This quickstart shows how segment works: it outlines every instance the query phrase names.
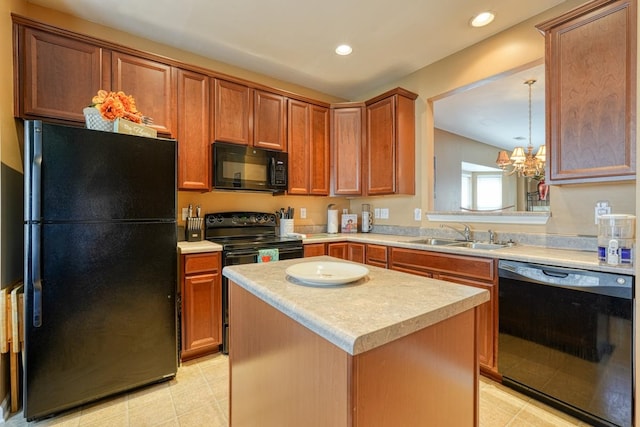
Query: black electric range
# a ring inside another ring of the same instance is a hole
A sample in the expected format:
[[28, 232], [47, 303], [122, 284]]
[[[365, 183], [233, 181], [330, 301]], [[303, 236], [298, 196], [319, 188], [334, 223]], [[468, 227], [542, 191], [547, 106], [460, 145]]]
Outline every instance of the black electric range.
[[[205, 214], [205, 239], [223, 246], [222, 265], [227, 266], [262, 262], [261, 255], [265, 251], [276, 249], [277, 255], [276, 260], [303, 258], [303, 244], [301, 239], [293, 237], [279, 236], [277, 216], [273, 213], [253, 212], [220, 212]], [[223, 353], [228, 354], [229, 347], [228, 340], [228, 281], [223, 275], [222, 282], [222, 295]]]

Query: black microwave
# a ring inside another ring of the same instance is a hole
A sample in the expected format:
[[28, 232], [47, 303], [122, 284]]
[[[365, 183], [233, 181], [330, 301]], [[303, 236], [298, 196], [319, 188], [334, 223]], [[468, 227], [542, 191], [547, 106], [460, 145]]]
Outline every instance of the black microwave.
[[277, 193], [284, 192], [287, 188], [288, 164], [288, 154], [284, 152], [221, 142], [213, 142], [212, 147], [213, 184], [215, 189], [233, 190], [266, 191]]

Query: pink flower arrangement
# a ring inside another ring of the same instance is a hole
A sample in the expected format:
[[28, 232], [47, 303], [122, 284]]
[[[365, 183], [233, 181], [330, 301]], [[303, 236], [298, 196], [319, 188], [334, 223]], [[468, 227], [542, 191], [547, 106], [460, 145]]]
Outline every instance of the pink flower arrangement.
[[143, 114], [137, 110], [134, 98], [130, 95], [126, 95], [123, 91], [114, 92], [112, 91], [98, 90], [97, 95], [92, 98], [92, 102], [90, 106], [96, 108], [100, 113], [102, 117], [106, 120], [112, 121], [118, 118], [123, 118], [136, 123], [141, 123], [143, 120]]

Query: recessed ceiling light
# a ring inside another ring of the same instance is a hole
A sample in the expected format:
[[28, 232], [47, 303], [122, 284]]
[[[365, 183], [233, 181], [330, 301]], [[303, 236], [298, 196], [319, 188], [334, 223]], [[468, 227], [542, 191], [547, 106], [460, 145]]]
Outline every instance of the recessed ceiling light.
[[348, 55], [352, 53], [352, 49], [351, 46], [345, 44], [338, 46], [335, 50], [335, 52], [339, 55], [344, 55], [342, 56]]
[[491, 12], [487, 11], [481, 13], [477, 15], [471, 19], [470, 24], [474, 27], [482, 27], [487, 25], [493, 21], [495, 17], [495, 15]]

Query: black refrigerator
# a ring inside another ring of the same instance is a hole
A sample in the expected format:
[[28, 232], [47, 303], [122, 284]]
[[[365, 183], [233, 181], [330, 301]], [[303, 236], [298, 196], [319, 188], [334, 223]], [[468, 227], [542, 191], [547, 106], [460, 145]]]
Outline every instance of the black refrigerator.
[[155, 139], [69, 127], [26, 120], [24, 145], [25, 209], [24, 381], [23, 415], [29, 420], [43, 418], [103, 397], [174, 377], [178, 366], [176, 297], [177, 269], [176, 244], [176, 140]]

